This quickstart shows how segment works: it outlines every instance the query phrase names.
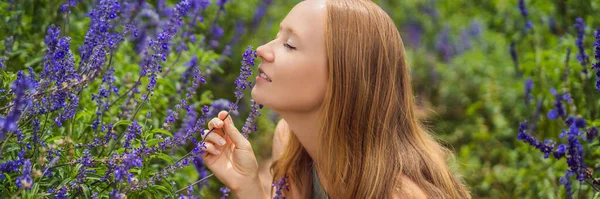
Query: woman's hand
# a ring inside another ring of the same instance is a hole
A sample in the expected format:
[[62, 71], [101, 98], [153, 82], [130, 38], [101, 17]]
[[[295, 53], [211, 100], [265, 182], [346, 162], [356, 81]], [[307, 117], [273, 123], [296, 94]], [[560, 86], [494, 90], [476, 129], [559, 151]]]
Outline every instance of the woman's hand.
[[[213, 118], [208, 124], [208, 129], [215, 128], [208, 136], [205, 141], [206, 153], [202, 155], [204, 163], [214, 174], [217, 178], [227, 186], [232, 192], [235, 195], [251, 198], [265, 198], [266, 196], [260, 185], [261, 183], [258, 174], [258, 163], [249, 142], [235, 127], [231, 117], [227, 117], [223, 122], [222, 120], [227, 115], [227, 111], [222, 111], [218, 114], [218, 118]], [[207, 130], [203, 136], [206, 136]]]

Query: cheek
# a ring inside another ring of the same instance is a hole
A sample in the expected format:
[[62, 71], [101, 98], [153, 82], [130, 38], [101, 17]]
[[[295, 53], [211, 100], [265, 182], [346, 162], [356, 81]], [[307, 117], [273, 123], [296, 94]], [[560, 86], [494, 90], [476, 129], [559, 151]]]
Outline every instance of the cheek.
[[327, 75], [322, 68], [309, 65], [301, 65], [289, 69], [295, 69], [291, 70], [282, 71], [281, 76], [285, 76], [281, 83], [277, 85], [277, 88], [274, 94], [276, 96], [291, 109], [295, 109], [298, 111], [307, 111], [319, 108], [323, 101], [327, 86]]

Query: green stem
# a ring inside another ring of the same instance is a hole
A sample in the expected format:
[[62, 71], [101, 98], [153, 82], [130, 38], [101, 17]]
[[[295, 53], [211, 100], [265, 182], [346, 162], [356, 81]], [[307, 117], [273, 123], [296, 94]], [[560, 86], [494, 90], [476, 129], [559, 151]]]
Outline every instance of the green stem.
[[[187, 189], [187, 187], [194, 186], [195, 186], [195, 185], [207, 180], [209, 178], [215, 175], [213, 174], [209, 174], [211, 175], [208, 175], [205, 177], [191, 184], [190, 184], [184, 188], [177, 190], [174, 194], [174, 195], [181, 192], [182, 191]], [[168, 198], [167, 196], [166, 198]]]
[[16, 199], [23, 190], [24, 189], [19, 189], [12, 197], [11, 195], [11, 199]]

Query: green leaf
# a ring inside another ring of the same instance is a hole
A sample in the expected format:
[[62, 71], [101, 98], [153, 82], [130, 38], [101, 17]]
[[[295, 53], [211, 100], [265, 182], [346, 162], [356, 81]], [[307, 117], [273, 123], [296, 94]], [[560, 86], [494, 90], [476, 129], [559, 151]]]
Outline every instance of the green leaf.
[[83, 190], [84, 195], [85, 197], [83, 198], [90, 198], [91, 194], [90, 193], [89, 187], [85, 184], [80, 184], [80, 185]]
[[173, 193], [168, 189], [165, 187], [161, 185], [154, 185], [153, 188], [156, 189], [157, 189], [167, 194], [172, 197], [173, 197]]
[[117, 126], [124, 125], [129, 126], [132, 122], [128, 120], [121, 120], [117, 122], [113, 125], [113, 128]]
[[152, 135], [153, 137], [155, 133], [156, 134], [159, 133], [164, 134], [170, 136], [168, 137], [173, 137], [173, 134], [170, 132], [166, 130], [162, 129], [154, 129], [150, 132]]
[[207, 90], [203, 92], [202, 93], [200, 99], [200, 103], [203, 104], [210, 104], [213, 100], [214, 96], [211, 90]]
[[153, 158], [158, 158], [164, 160], [170, 164], [174, 162], [173, 158], [170, 156], [166, 154], [162, 153], [160, 153], [152, 155]]

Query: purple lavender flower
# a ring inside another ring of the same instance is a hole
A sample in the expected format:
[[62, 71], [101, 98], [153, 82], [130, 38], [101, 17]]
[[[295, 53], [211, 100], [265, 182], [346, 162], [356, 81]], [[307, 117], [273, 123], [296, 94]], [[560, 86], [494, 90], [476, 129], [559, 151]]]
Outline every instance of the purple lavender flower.
[[11, 91], [15, 96], [13, 99], [12, 104], [13, 106], [10, 112], [4, 117], [0, 116], [0, 142], [4, 139], [6, 133], [11, 132], [15, 132], [20, 131], [18, 127], [18, 122], [21, 117], [22, 113], [27, 106], [27, 105], [31, 103], [31, 99], [27, 98], [27, 93], [33, 91], [37, 83], [32, 78], [25, 76], [23, 72], [19, 71], [17, 74], [17, 78], [11, 85]]
[[[221, 110], [225, 110], [230, 107], [232, 106], [233, 102], [230, 101], [226, 99], [221, 99], [223, 98], [215, 100], [210, 104], [210, 110], [208, 113], [209, 117], [216, 117], [216, 116]], [[238, 111], [236, 110], [232, 110], [230, 114], [233, 115], [239, 115]]]
[[483, 31], [483, 27], [480, 21], [475, 20], [471, 22], [471, 24], [469, 32], [471, 37], [477, 37], [481, 36], [481, 35]]
[[595, 35], [596, 41], [594, 42], [595, 52], [595, 58], [599, 63], [596, 63], [596, 67], [600, 67], [599, 64], [600, 64], [600, 28], [599, 28], [595, 31]]
[[219, 6], [220, 10], [220, 11], [224, 11], [225, 9], [224, 7], [226, 3], [227, 3], [231, 0], [217, 0], [216, 4]]
[[239, 77], [235, 80], [236, 87], [236, 91], [234, 92], [237, 100], [235, 101], [239, 101], [242, 97], [243, 99], [243, 91], [248, 88], [251, 88], [252, 86], [251, 82], [246, 81], [251, 74], [252, 76], [252, 71], [250, 67], [255, 65], [254, 59], [257, 57], [256, 51], [253, 50], [252, 46], [248, 46], [247, 50], [244, 52], [242, 61], [242, 65], [240, 69], [240, 73]]
[[526, 80], [525, 85], [525, 98], [526, 104], [529, 104], [531, 99], [533, 98], [532, 94], [531, 93], [533, 86], [533, 82], [531, 78], [530, 78]]
[[197, 9], [199, 7], [195, 7], [198, 6], [203, 9], [206, 9], [211, 3], [211, 1], [209, 0], [197, 0], [190, 3], [194, 6], [193, 7]]
[[259, 109], [261, 109], [262, 105], [257, 104], [254, 100], [250, 100], [251, 106], [251, 110], [249, 115], [246, 119], [244, 126], [242, 128], [242, 133], [246, 138], [253, 132], [258, 130], [258, 128], [256, 124], [256, 121], [257, 117], [261, 116], [261, 113]]
[[[245, 25], [243, 21], [239, 20], [236, 23], [235, 32], [234, 36], [231, 39], [229, 43], [230, 44], [225, 47], [228, 48], [230, 46], [235, 46], [241, 39], [245, 30]], [[227, 52], [227, 49], [225, 49], [223, 53], [223, 55], [228, 56], [228, 57], [231, 56], [231, 51]]]
[[18, 172], [20, 167], [24, 164], [25, 160], [24, 155], [25, 155], [25, 151], [26, 150], [22, 149], [21, 150], [18, 154], [18, 158], [15, 160], [9, 160], [5, 162], [0, 164], [0, 180], [4, 180], [5, 178], [5, 173], [16, 172]]
[[521, 14], [525, 19], [527, 21], [525, 27], [525, 32], [533, 27], [533, 23], [528, 19], [528, 15], [529, 13], [526, 7], [524, 0], [519, 0], [519, 8], [521, 12]]
[[3, 65], [6, 59], [4, 58], [0, 58], [0, 69], [3, 68], [4, 65]]
[[[44, 68], [40, 74], [40, 83], [36, 89], [41, 92], [33, 95], [41, 95], [41, 100], [35, 102], [32, 106], [29, 114], [34, 115], [48, 113], [64, 108], [62, 112], [54, 120], [58, 126], [62, 126], [62, 121], [73, 117], [75, 113], [76, 108], [79, 104], [79, 99], [74, 90], [67, 89], [67, 87], [80, 81], [80, 77], [74, 67], [74, 60], [73, 55], [70, 51], [70, 37], [65, 37], [59, 38], [60, 29], [50, 25], [47, 31], [47, 34], [45, 39], [46, 51], [43, 58], [44, 64]], [[53, 85], [59, 88], [52, 92], [46, 93], [40, 93]], [[33, 70], [30, 70], [32, 77], [34, 77]]]
[[525, 4], [524, 0], [520, 0], [518, 1], [520, 12], [521, 10], [521, 14], [523, 17], [527, 17], [528, 15], [529, 14]]
[[441, 54], [444, 61], [447, 62], [454, 56], [454, 50], [452, 44], [450, 40], [449, 30], [448, 28], [444, 28], [441, 32], [438, 33], [436, 40], [436, 50]]
[[[587, 166], [585, 165], [583, 157], [584, 157], [583, 147], [580, 142], [579, 138], [583, 132], [579, 130], [585, 128], [585, 120], [580, 118], [576, 118], [571, 116], [565, 122], [569, 128], [567, 132], [567, 130], [563, 130], [559, 137], [568, 136], [568, 143], [565, 145], [560, 145], [558, 149], [554, 152], [554, 156], [557, 158], [565, 157], [569, 168], [567, 172], [577, 176], [578, 181], [583, 181], [586, 174], [586, 170]], [[588, 132], [589, 139], [593, 139], [597, 133], [595, 132]], [[567, 184], [563, 183], [564, 180], [568, 180], [568, 176], [567, 178], [561, 179], [561, 183], [565, 184], [565, 188], [568, 190]]]
[[584, 162], [584, 160], [583, 147], [579, 141], [578, 136], [575, 135], [579, 132], [573, 132], [569, 134], [567, 148], [567, 164], [569, 168], [569, 170], [575, 173], [576, 174], [579, 181], [583, 181], [585, 173], [585, 170], [587, 167]]
[[98, 75], [107, 59], [106, 56], [110, 52], [115, 50], [116, 48], [124, 38], [121, 34], [113, 31], [117, 25], [115, 22], [119, 19], [117, 14], [120, 10], [121, 6], [117, 0], [100, 0], [92, 11], [88, 14], [91, 21], [87, 32], [85, 36], [84, 44], [79, 48], [81, 60], [80, 59], [81, 74], [87, 74], [89, 78], [93, 79]]
[[518, 58], [517, 53], [515, 47], [515, 43], [513, 40], [510, 45], [510, 49], [509, 49], [511, 57], [515, 66], [515, 68], [518, 68]]
[[274, 199], [285, 199], [285, 197], [283, 194], [283, 190], [289, 191], [288, 177], [286, 174], [284, 177], [280, 179], [277, 183], [273, 183], [272, 186], [276, 188]]
[[577, 18], [574, 26], [577, 30], [577, 38], [575, 43], [579, 51], [577, 55], [577, 59], [584, 67], [584, 73], [587, 73], [587, 69], [585, 69], [588, 63], [589, 59], [588, 55], [585, 53], [584, 40], [585, 34], [584, 32], [586, 27], [585, 26], [584, 20], [581, 18]]
[[156, 84], [157, 73], [162, 73], [162, 67], [159, 63], [166, 61], [166, 58], [170, 51], [169, 45], [173, 36], [175, 36], [183, 22], [183, 18], [190, 9], [190, 4], [188, 0], [183, 0], [176, 4], [175, 9], [169, 19], [169, 22], [163, 30], [158, 35], [157, 39], [151, 39], [148, 45], [148, 49], [152, 49], [154, 53], [151, 56], [148, 51], [145, 52], [144, 57], [141, 64], [140, 76], [148, 76], [149, 80], [149, 84], [147, 86], [148, 91], [153, 91]]
[[85, 149], [82, 155], [77, 161], [81, 166], [79, 169], [77, 177], [77, 182], [79, 183], [83, 183], [87, 173], [87, 168], [92, 167], [93, 167], [93, 158], [90, 152], [89, 153], [89, 149]]
[[67, 0], [67, 3], [61, 5], [61, 12], [66, 13], [70, 13], [70, 8], [75, 6], [77, 4], [77, 0]]
[[221, 199], [227, 199], [229, 195], [230, 191], [227, 187], [222, 187], [219, 189], [222, 194], [222, 195]]
[[27, 159], [23, 162], [22, 167], [22, 174], [21, 176], [16, 178], [16, 184], [18, 188], [27, 189], [31, 189], [31, 188], [33, 185], [33, 178], [32, 180], [31, 175], [32, 165], [30, 159]]
[[4, 42], [5, 46], [4, 46], [5, 48], [4, 55], [7, 56], [11, 54], [12, 52], [14, 41], [14, 36], [10, 36], [6, 38]]
[[557, 149], [553, 154], [556, 159], [559, 159], [565, 156], [566, 150], [566, 146], [564, 144], [560, 144], [557, 148]]
[[123, 147], [127, 149], [130, 149], [131, 147], [131, 141], [137, 137], [137, 135], [141, 135], [142, 131], [142, 127], [138, 125], [138, 123], [137, 121], [133, 121], [125, 133], [125, 140], [123, 143]]
[[595, 127], [590, 128], [587, 132], [586, 136], [586, 140], [589, 142], [593, 142], [593, 141], [597, 136], [598, 138], [598, 129]]
[[585, 119], [581, 118], [576, 118], [574, 122], [574, 125], [578, 128], [586, 128], [586, 123]]
[[405, 26], [404, 25], [405, 28], [407, 40], [406, 41], [410, 46], [414, 46], [414, 48], [418, 48], [421, 44], [421, 38], [423, 33], [423, 29], [421, 24], [420, 23], [412, 22]]
[[546, 140], [546, 141], [542, 143], [526, 132], [528, 127], [527, 126], [527, 121], [525, 121], [519, 125], [519, 133], [516, 140], [520, 140], [538, 149], [542, 152], [544, 153], [544, 158], [548, 158], [550, 154], [553, 151], [554, 147], [554, 142], [551, 140]]
[[108, 110], [110, 102], [108, 98], [110, 97], [111, 93], [113, 93], [118, 96], [119, 89], [114, 85], [115, 79], [114, 74], [115, 70], [113, 66], [107, 70], [102, 79], [102, 83], [99, 88], [98, 94], [92, 94], [92, 100], [96, 102], [98, 108], [96, 112], [96, 119], [92, 127], [95, 131], [100, 123], [101, 123], [100, 118], [104, 112]]
[[60, 188], [60, 189], [55, 196], [58, 199], [68, 199], [67, 194], [67, 188], [63, 186], [63, 187]]
[[436, 8], [436, 4], [435, 6], [436, 1], [428, 1], [428, 3], [426, 4], [421, 4], [419, 7], [420, 11], [430, 16], [435, 20], [437, 20], [439, 17], [440, 16], [438, 11]]
[[258, 6], [258, 7], [255, 11], [252, 23], [252, 27], [257, 29], [262, 19], [265, 15], [267, 11], [268, 5], [266, 4], [262, 4]]
[[571, 173], [573, 172], [568, 171], [564, 174], [566, 175], [562, 177], [561, 176], [559, 180], [561, 184], [565, 187], [566, 193], [568, 199], [572, 199], [573, 192], [572, 188], [572, 184], [570, 180], [570, 176], [574, 175]]
[[168, 124], [169, 123], [173, 123], [178, 117], [178, 113], [170, 109], [167, 110], [167, 115], [165, 120], [164, 122]]
[[217, 40], [223, 37], [224, 35], [224, 31], [218, 24], [214, 24], [214, 25], [211, 29], [212, 38], [216, 40]]
[[600, 90], [600, 28], [599, 28], [595, 31], [595, 35], [596, 41], [594, 42], [595, 52], [595, 58], [597, 62], [598, 63], [593, 64], [592, 69], [595, 70], [596, 74], [596, 90]]
[[117, 189], [113, 189], [109, 194], [109, 198], [112, 199], [120, 199], [122, 198], [122, 194], [120, 193], [119, 192]]
[[548, 20], [549, 27], [550, 31], [554, 34], [557, 34], [558, 33], [558, 29], [557, 28], [555, 19], [552, 17], [551, 16]]
[[[188, 100], [193, 98], [200, 84], [206, 83], [206, 79], [202, 76], [202, 72], [199, 66], [198, 61], [196, 56], [195, 56], [186, 64], [188, 68], [182, 75], [181, 81], [184, 86], [181, 87], [187, 87], [186, 98]], [[187, 86], [188, 82], [191, 78], [192, 83], [191, 86]], [[179, 88], [178, 93], [182, 92]]]
[[569, 104], [572, 100], [569, 94], [565, 94], [561, 95], [557, 93], [557, 91], [553, 88], [549, 91], [555, 96], [555, 100], [556, 99], [554, 104], [555, 108], [550, 111], [547, 115], [549, 119], [554, 120], [558, 119], [558, 117], [566, 117], [566, 112], [562, 103], [562, 101], [567, 101]]

